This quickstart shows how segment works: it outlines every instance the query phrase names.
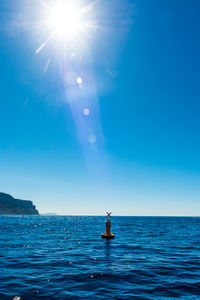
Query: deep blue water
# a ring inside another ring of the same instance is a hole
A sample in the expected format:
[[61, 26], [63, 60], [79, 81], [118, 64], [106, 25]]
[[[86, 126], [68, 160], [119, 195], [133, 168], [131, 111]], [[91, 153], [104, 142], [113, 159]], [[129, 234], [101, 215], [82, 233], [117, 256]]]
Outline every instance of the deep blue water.
[[11, 217], [1, 216], [0, 221], [0, 299], [72, 299], [200, 299], [200, 218], [158, 217], [112, 217], [112, 232], [116, 234], [116, 239], [108, 241], [101, 239], [101, 233], [105, 231], [105, 217], [47, 217], [41, 216]]

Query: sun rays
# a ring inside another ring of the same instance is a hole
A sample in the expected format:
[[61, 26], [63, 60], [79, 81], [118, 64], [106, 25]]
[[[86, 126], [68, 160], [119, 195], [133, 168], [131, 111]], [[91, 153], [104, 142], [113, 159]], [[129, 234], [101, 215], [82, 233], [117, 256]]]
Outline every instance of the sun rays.
[[44, 38], [44, 40], [35, 51], [36, 55], [51, 43], [55, 47], [59, 47], [65, 50], [65, 54], [69, 48], [73, 48], [74, 50], [81, 49], [86, 49], [92, 34], [92, 31], [97, 29], [95, 18], [94, 7], [96, 2], [90, 3], [89, 5], [85, 5], [83, 1], [76, 1], [76, 3], [69, 0], [63, 1], [59, 0], [52, 2], [51, 1], [45, 2], [44, 1], [40, 2], [40, 11], [38, 15], [38, 19], [35, 23], [39, 35], [41, 34]]

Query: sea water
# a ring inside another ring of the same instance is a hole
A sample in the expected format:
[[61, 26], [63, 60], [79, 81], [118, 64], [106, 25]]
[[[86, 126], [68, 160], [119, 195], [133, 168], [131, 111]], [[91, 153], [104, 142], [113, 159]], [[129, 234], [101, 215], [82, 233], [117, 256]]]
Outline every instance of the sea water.
[[53, 216], [49, 217], [39, 216], [0, 216], [0, 299], [30, 300], [35, 299], [200, 299], [200, 218], [186, 217], [112, 217], [112, 231], [116, 236], [114, 240], [108, 240], [101, 239], [101, 233], [105, 231], [105, 217]]

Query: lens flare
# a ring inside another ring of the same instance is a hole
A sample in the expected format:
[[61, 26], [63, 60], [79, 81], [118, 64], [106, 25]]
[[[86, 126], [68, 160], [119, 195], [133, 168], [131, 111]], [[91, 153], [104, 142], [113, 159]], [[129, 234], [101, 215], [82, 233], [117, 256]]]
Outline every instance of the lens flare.
[[90, 110], [87, 108], [86, 107], [83, 111], [83, 113], [85, 116], [89, 116], [90, 114]]
[[77, 77], [76, 82], [77, 80], [77, 84], [81, 85], [83, 81], [81, 77]]
[[90, 141], [88, 142], [92, 144], [96, 143], [97, 138], [96, 135], [92, 134], [90, 134], [88, 140]]

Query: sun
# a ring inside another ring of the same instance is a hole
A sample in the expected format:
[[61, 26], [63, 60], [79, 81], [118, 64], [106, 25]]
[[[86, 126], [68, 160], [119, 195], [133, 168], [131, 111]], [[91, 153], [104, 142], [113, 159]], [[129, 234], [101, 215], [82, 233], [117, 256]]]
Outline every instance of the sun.
[[39, 34], [39, 38], [44, 41], [40, 45], [35, 51], [36, 54], [39, 54], [44, 48], [48, 47], [52, 47], [53, 50], [56, 51], [56, 55], [62, 53], [66, 59], [69, 51], [76, 52], [83, 51], [89, 47], [90, 43], [92, 43], [92, 38], [97, 27], [95, 17], [95, 11], [94, 7], [96, 2], [92, 2], [86, 5], [85, 1], [81, 0], [47, 0], [39, 0], [41, 4], [39, 10], [38, 19], [35, 23], [35, 25]]
[[74, 38], [83, 29], [84, 25], [82, 22], [82, 18], [81, 13], [76, 6], [75, 6], [71, 4], [64, 3], [66, 4], [56, 5], [57, 6], [51, 8], [49, 13], [48, 20], [48, 25], [51, 31], [59, 38]]

